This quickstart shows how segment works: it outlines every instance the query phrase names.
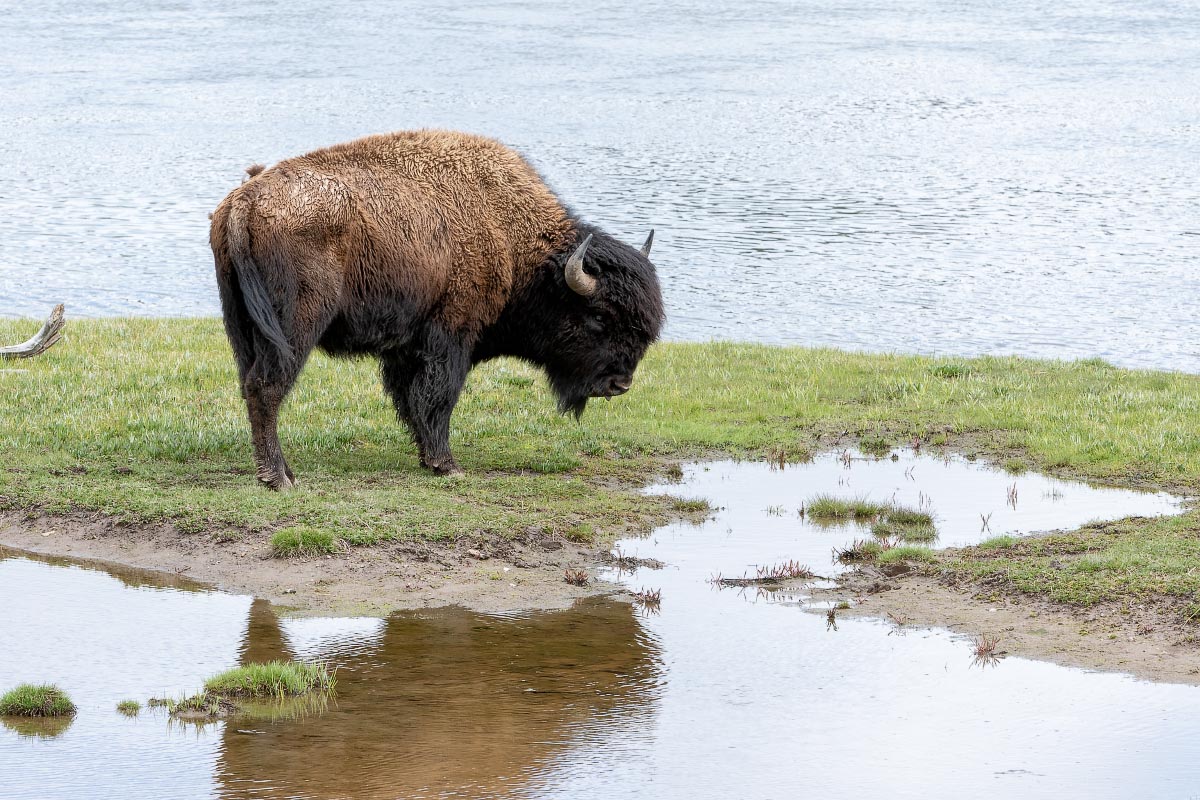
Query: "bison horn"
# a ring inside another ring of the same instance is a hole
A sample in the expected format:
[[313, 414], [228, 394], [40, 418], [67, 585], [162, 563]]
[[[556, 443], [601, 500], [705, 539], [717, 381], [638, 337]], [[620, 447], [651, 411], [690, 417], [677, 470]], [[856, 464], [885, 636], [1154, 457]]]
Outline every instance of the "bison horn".
[[565, 268], [565, 279], [568, 285], [573, 291], [582, 296], [587, 297], [595, 293], [598, 286], [596, 278], [590, 275], [584, 270], [583, 263], [584, 256], [592, 238], [590, 233], [570, 257]]
[[644, 257], [648, 257], [650, 253], [654, 237], [654, 231], [652, 228], [645, 242], [641, 248], [641, 253]]

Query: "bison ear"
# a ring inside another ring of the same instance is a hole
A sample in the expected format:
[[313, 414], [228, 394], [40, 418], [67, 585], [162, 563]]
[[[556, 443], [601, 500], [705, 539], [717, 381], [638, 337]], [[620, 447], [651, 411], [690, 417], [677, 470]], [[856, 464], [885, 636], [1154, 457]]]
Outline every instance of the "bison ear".
[[582, 296], [588, 297], [594, 294], [599, 286], [596, 278], [588, 274], [584, 269], [584, 256], [592, 238], [590, 233], [570, 257], [565, 267], [564, 276], [567, 284], [573, 291]]
[[645, 242], [641, 248], [641, 253], [643, 256], [648, 258], [652, 247], [654, 236], [654, 231], [652, 228]]

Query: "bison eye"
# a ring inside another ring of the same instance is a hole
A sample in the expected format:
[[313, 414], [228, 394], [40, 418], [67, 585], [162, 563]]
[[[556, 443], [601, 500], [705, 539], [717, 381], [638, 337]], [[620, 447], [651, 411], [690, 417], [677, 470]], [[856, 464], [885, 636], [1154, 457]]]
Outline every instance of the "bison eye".
[[585, 321], [586, 326], [590, 329], [597, 332], [603, 330], [604, 326], [604, 316], [598, 313], [591, 313], [586, 316]]

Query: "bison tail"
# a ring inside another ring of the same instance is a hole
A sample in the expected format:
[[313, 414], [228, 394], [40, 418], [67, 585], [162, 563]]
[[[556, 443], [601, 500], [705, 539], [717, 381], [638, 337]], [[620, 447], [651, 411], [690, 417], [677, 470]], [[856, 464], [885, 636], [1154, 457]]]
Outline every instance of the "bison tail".
[[261, 334], [277, 352], [281, 364], [285, 364], [293, 359], [292, 347], [283, 329], [277, 312], [260, 270], [251, 253], [249, 236], [245, 223], [245, 211], [241, 203], [234, 202], [231, 206], [228, 221], [228, 249], [233, 268], [236, 273], [243, 301], [250, 318]]

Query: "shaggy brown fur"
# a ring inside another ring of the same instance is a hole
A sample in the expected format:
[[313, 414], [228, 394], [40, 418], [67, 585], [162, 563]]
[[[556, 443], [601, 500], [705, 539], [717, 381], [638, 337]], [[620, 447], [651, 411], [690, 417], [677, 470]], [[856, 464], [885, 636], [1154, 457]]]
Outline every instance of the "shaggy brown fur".
[[[374, 354], [382, 358], [385, 383], [421, 449], [422, 461], [439, 472], [457, 471], [448, 447], [448, 418], [483, 333], [502, 318], [581, 236], [578, 224], [524, 158], [490, 138], [445, 131], [414, 131], [372, 136], [285, 160], [266, 170], [256, 165], [247, 170], [249, 178], [222, 201], [213, 214], [210, 235], [226, 321], [250, 415], [260, 479], [278, 489], [295, 480], [280, 451], [275, 431], [278, 408], [312, 348], [318, 345], [335, 354]], [[645, 310], [632, 324], [648, 337], [641, 350], [656, 336], [663, 316], [652, 267], [645, 261], [649, 276], [636, 292]], [[610, 372], [630, 375], [642, 352], [630, 353]], [[485, 357], [512, 351], [492, 346]], [[563, 302], [572, 307], [583, 301], [577, 297]], [[511, 352], [542, 363], [535, 355]]]
[[518, 154], [493, 139], [457, 132], [423, 130], [370, 136], [280, 162], [268, 170], [247, 169], [252, 178], [229, 195], [215, 210], [210, 238], [215, 252], [226, 247], [230, 214], [240, 214], [253, 257], [260, 265], [271, 261], [284, 247], [298, 271], [299, 282], [323, 290], [306, 294], [318, 307], [297, 308], [298, 322], [316, 321], [336, 304], [348, 304], [385, 286], [421, 311], [431, 313], [451, 331], [469, 333], [494, 322], [513, 291], [520, 288], [549, 254], [573, 243], [574, 231], [566, 210], [531, 167]]

